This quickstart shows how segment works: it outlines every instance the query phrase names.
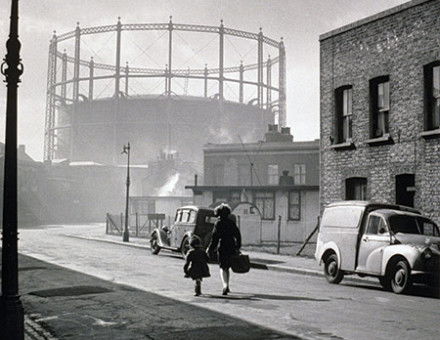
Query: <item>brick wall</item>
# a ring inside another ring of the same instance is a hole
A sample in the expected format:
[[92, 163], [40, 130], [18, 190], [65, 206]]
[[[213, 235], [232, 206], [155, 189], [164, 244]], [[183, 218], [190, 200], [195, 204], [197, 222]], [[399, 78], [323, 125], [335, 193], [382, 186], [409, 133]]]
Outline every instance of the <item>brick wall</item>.
[[[349, 177], [364, 177], [368, 178], [367, 193], [370, 200], [395, 203], [395, 175], [410, 173], [415, 174], [415, 206], [432, 217], [436, 222], [440, 222], [440, 135], [427, 140], [419, 135], [424, 130], [424, 81], [423, 66], [431, 62], [440, 60], [440, 0], [416, 0], [399, 7], [322, 36], [320, 41], [321, 53], [320, 58], [321, 70], [320, 81], [321, 103], [321, 152], [320, 167], [321, 171], [320, 188], [321, 208], [332, 201], [344, 199], [345, 193], [345, 179]], [[390, 85], [390, 112], [389, 116], [390, 134], [393, 144], [371, 146], [365, 142], [370, 138], [370, 119], [369, 80], [382, 75], [389, 75]], [[331, 138], [334, 134], [335, 121], [334, 90], [342, 85], [353, 85], [353, 149], [333, 149]]]

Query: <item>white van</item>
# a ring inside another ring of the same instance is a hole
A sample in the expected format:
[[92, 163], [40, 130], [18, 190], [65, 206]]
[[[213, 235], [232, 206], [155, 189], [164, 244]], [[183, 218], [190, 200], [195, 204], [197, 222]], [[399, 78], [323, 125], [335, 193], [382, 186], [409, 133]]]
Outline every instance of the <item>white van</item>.
[[339, 283], [346, 274], [357, 274], [361, 276], [373, 276], [378, 278], [382, 286], [386, 289], [391, 289], [396, 293], [401, 293], [407, 291], [414, 281], [438, 285], [440, 273], [440, 233], [436, 224], [428, 218], [423, 216], [415, 209], [401, 206], [363, 201], [343, 201], [330, 204], [324, 209], [319, 229], [315, 257], [320, 264], [324, 263], [324, 274], [329, 283]]

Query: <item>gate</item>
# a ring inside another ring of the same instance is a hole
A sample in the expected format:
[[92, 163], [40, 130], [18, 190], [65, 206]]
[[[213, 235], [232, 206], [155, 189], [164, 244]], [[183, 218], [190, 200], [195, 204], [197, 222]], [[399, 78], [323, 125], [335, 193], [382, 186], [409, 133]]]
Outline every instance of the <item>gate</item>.
[[115, 235], [122, 235], [123, 229], [123, 214], [118, 215], [106, 213], [106, 234]]
[[[148, 238], [151, 232], [154, 228], [158, 228], [162, 227], [165, 219], [165, 214], [139, 214], [137, 213], [129, 215], [128, 223], [129, 235], [142, 238]], [[120, 215], [106, 213], [106, 234], [115, 235], [122, 235], [125, 225], [125, 215], [121, 213]]]

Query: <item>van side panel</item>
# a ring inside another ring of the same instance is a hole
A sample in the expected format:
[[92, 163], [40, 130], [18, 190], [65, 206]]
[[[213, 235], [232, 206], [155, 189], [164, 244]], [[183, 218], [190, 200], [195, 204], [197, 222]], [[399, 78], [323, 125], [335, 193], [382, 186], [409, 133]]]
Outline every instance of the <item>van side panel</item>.
[[[354, 271], [355, 267], [357, 252], [357, 247], [359, 228], [365, 208], [358, 206], [353, 206], [349, 207], [345, 206], [337, 206], [333, 207], [329, 207], [324, 210], [320, 226], [319, 237], [323, 245], [333, 241], [340, 253], [340, 269], [347, 271]], [[325, 249], [321, 252], [324, 253]]]

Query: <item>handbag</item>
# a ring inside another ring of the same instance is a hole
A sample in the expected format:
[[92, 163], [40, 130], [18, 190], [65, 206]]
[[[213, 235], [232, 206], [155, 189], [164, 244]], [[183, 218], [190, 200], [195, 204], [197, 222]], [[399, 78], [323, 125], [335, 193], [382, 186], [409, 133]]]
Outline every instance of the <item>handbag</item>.
[[231, 258], [231, 268], [233, 272], [238, 273], [245, 273], [249, 272], [250, 268], [250, 262], [249, 257], [250, 256], [239, 253], [238, 254], [232, 255]]

